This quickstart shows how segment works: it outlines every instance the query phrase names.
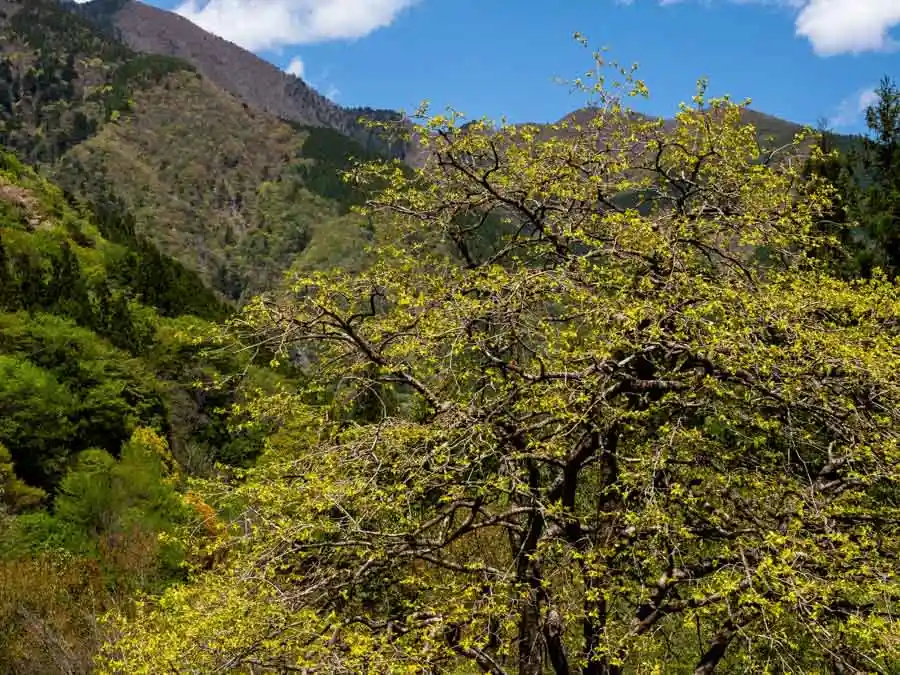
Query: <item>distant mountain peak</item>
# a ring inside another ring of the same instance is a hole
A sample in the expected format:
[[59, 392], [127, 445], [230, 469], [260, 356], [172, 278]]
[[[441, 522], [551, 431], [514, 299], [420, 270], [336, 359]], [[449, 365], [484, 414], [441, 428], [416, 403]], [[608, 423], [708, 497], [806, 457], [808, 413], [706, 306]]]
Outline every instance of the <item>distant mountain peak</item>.
[[289, 121], [305, 125], [331, 128], [351, 137], [370, 149], [387, 150], [383, 143], [376, 139], [372, 131], [358, 122], [360, 115], [370, 115], [378, 119], [397, 116], [397, 112], [359, 108], [344, 108], [322, 95], [301, 78], [286, 72], [244, 48], [210, 33], [178, 14], [134, 0], [94, 0], [77, 6], [76, 11], [110, 32], [135, 51], [177, 57], [189, 62], [209, 81], [239, 98], [251, 107]]

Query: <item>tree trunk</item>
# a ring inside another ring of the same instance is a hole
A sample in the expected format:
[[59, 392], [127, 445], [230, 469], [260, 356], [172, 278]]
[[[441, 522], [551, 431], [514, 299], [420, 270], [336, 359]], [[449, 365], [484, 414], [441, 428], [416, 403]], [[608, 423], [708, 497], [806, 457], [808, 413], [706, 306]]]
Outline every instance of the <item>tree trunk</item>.
[[562, 620], [559, 614], [555, 609], [551, 609], [548, 614], [545, 620], [543, 630], [548, 656], [555, 675], [570, 675], [570, 670], [564, 644], [562, 638], [564, 628]]
[[[517, 643], [519, 675], [542, 675], [543, 665], [543, 649], [540, 625], [541, 595], [540, 572], [539, 564], [533, 558], [544, 527], [543, 516], [536, 510], [528, 515], [526, 532], [519, 550], [515, 552], [517, 567], [516, 573], [519, 589], [528, 591], [520, 612]], [[532, 496], [532, 506], [536, 503], [540, 481], [540, 473], [534, 462], [527, 462], [528, 478]]]
[[725, 655], [726, 651], [737, 631], [737, 627], [732, 621], [728, 621], [718, 632], [706, 652], [704, 653], [694, 671], [694, 675], [712, 675], [721, 660]]
[[540, 640], [539, 619], [539, 608], [537, 598], [532, 595], [525, 603], [521, 611], [519, 624], [518, 639], [518, 675], [542, 675], [542, 652]]

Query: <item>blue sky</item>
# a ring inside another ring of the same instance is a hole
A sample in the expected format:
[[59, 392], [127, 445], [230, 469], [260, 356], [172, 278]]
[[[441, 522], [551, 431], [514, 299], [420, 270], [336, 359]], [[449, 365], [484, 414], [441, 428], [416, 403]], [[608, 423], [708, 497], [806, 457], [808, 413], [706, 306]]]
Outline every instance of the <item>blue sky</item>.
[[252, 50], [284, 69], [290, 67], [323, 93], [343, 104], [410, 109], [426, 98], [436, 107], [451, 105], [473, 117], [506, 115], [512, 121], [552, 121], [584, 103], [552, 80], [556, 77], [576, 77], [590, 66], [590, 54], [572, 40], [573, 31], [583, 32], [595, 46], [609, 46], [611, 56], [624, 63], [637, 62], [652, 98], [639, 107], [647, 113], [668, 115], [692, 95], [697, 77], [709, 77], [711, 93], [753, 98], [753, 108], [802, 123], [812, 123], [827, 116], [837, 130], [861, 131], [860, 111], [883, 74], [900, 79], [900, 0], [559, 0], [552, 2], [529, 0], [150, 0], [152, 4], [175, 10], [207, 29]]

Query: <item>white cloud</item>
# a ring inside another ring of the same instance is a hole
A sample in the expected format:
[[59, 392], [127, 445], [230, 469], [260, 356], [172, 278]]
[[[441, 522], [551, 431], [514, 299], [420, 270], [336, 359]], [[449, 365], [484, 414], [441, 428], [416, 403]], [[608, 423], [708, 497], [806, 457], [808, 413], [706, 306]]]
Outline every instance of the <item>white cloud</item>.
[[285, 46], [363, 37], [392, 23], [402, 11], [414, 4], [418, 0], [187, 0], [174, 11], [206, 30], [252, 51], [275, 49]]
[[868, 88], [861, 93], [858, 98], [858, 111], [863, 112], [868, 108], [874, 105], [878, 102], [878, 95], [875, 88]]
[[300, 57], [294, 56], [289, 63], [284, 69], [286, 73], [293, 75], [299, 78], [303, 78], [304, 72], [304, 63]]
[[875, 89], [870, 87], [858, 91], [844, 99], [837, 107], [834, 113], [828, 120], [829, 124], [836, 129], [850, 127], [856, 125], [860, 120], [862, 115], [868, 107], [874, 104], [877, 100], [877, 95]]
[[[900, 25], [900, 0], [727, 0], [737, 4], [751, 4], [781, 7], [790, 11], [794, 16], [796, 36], [809, 40], [815, 53], [821, 56], [876, 51], [890, 51], [900, 46], [897, 40], [891, 37], [891, 31]], [[679, 4], [687, 0], [657, 0], [658, 4], [666, 6]], [[695, 0], [707, 5], [724, 0]], [[616, 0], [619, 4], [630, 5], [635, 0]]]
[[898, 44], [890, 36], [890, 30], [900, 24], [900, 0], [808, 0], [800, 10], [795, 23], [797, 35], [808, 38], [816, 53], [823, 56], [845, 53], [857, 53], [869, 51], [883, 51], [895, 48]]

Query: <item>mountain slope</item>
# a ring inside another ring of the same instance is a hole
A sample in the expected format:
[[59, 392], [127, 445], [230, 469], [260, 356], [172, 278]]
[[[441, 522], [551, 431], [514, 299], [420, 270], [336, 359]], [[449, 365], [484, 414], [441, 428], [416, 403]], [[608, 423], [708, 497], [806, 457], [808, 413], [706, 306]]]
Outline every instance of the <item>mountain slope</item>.
[[77, 10], [138, 52], [178, 57], [190, 63], [211, 82], [236, 96], [256, 109], [299, 124], [331, 128], [354, 138], [368, 148], [387, 149], [358, 119], [362, 115], [381, 119], [398, 115], [393, 111], [343, 108], [320, 94], [301, 79], [286, 73], [247, 50], [209, 33], [177, 14], [134, 0], [95, 0], [85, 5], [77, 6]]
[[3, 0], [0, 4], [0, 109], [0, 142], [31, 162], [52, 162], [67, 149], [89, 137], [127, 101], [130, 88], [126, 78], [115, 75], [133, 54], [122, 45], [103, 39], [90, 24], [61, 10], [56, 3], [38, 0], [23, 2]]
[[114, 25], [124, 42], [137, 51], [175, 56], [190, 62], [210, 81], [238, 96], [259, 109], [277, 116], [304, 124], [326, 126], [339, 129], [347, 121], [344, 110], [319, 94], [298, 78], [280, 71], [271, 64], [234, 44], [208, 33], [181, 16], [140, 2], [125, 2], [114, 16]]
[[[743, 108], [742, 113], [743, 121], [754, 126], [760, 139], [766, 147], [775, 148], [791, 143], [796, 135], [805, 129], [805, 125], [773, 116], [751, 108]], [[567, 122], [571, 124], [588, 124], [596, 113], [596, 109], [588, 107], [575, 110], [561, 118], [557, 123]], [[842, 147], [852, 142], [853, 136], [838, 134], [832, 135]], [[668, 119], [663, 121], [666, 127], [674, 127], [675, 119]], [[630, 114], [647, 120], [647, 118], [637, 113]]]
[[[87, 196], [109, 188], [134, 212], [139, 230], [146, 233], [162, 250], [196, 271], [209, 284], [236, 300], [279, 284], [282, 273], [317, 240], [316, 232], [335, 234], [322, 262], [342, 264], [363, 231], [363, 220], [347, 211], [336, 194], [321, 194], [321, 186], [309, 185], [314, 160], [303, 151], [309, 140], [330, 132], [320, 127], [294, 127], [245, 106], [204, 79], [180, 73], [135, 94], [133, 110], [65, 154], [52, 172], [70, 189]], [[347, 140], [357, 155], [365, 154], [360, 146]]]
[[87, 674], [94, 671], [92, 655], [104, 632], [97, 618], [107, 609], [129, 603], [137, 592], [157, 590], [184, 577], [184, 546], [161, 537], [198, 522], [203, 513], [185, 492], [184, 474], [209, 472], [214, 462], [243, 465], [261, 449], [258, 435], [229, 428], [231, 403], [240, 403], [249, 388], [269, 389], [279, 379], [275, 373], [255, 368], [235, 353], [206, 353], [217, 344], [214, 320], [227, 315], [228, 311], [191, 271], [164, 256], [135, 232], [133, 220], [114, 199], [87, 206], [71, 202], [63, 191], [6, 152], [0, 151], [0, 672], [12, 674], [49, 673]]
[[[337, 176], [353, 156], [370, 156], [372, 145], [355, 121], [358, 113], [338, 107], [300, 81], [237, 46], [209, 34], [179, 16], [130, 0], [95, 0], [84, 5], [59, 4], [53, 0], [0, 1], [17, 8], [19, 20], [11, 19], [5, 44], [20, 64], [9, 88], [19, 95], [5, 129], [7, 141], [31, 162], [42, 162], [64, 188], [89, 199], [112, 192], [135, 217], [135, 228], [166, 253], [200, 274], [203, 281], [237, 302], [280, 283], [284, 271], [292, 267], [357, 266], [370, 235], [365, 222], [347, 211], [354, 200]], [[782, 136], [800, 127], [760, 115], [764, 125]], [[109, 37], [117, 32], [134, 47], [157, 52], [143, 55]], [[24, 85], [33, 80], [39, 84], [33, 96]], [[372, 116], [391, 117], [390, 111], [368, 111]], [[42, 60], [54, 62], [54, 68], [33, 66]], [[414, 152], [406, 160], [417, 163]], [[575, 118], [591, 111], [573, 112]]]
[[[97, 11], [119, 6], [119, 2], [74, 7], [51, 0], [0, 0], [0, 141], [29, 163], [40, 165], [66, 189], [90, 201], [113, 194], [134, 215], [137, 232], [200, 275], [204, 281], [234, 300], [279, 283], [282, 274], [314, 241], [316, 232], [329, 235], [309, 252], [313, 265], [348, 262], [358, 251], [362, 225], [333, 194], [324, 196], [318, 186], [303, 187], [316, 161], [304, 157], [303, 148], [309, 138], [333, 131], [323, 125], [293, 125], [255, 109], [203, 76], [190, 64], [173, 56], [138, 53], [103, 33]], [[341, 151], [361, 155], [367, 151], [358, 144], [340, 142]]]
[[290, 161], [300, 142], [293, 129], [277, 120], [246, 109], [239, 102], [203, 80], [186, 74], [169, 77], [165, 82], [135, 93], [132, 111], [67, 153], [54, 172], [67, 186], [83, 194], [93, 194], [105, 187], [122, 197], [137, 219], [138, 227], [149, 234], [162, 250], [180, 259], [211, 282], [224, 259], [223, 248], [250, 233], [258, 224], [258, 189], [265, 180], [276, 177]]

